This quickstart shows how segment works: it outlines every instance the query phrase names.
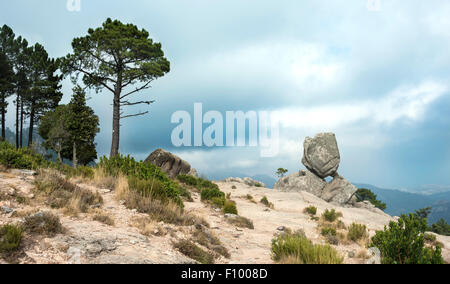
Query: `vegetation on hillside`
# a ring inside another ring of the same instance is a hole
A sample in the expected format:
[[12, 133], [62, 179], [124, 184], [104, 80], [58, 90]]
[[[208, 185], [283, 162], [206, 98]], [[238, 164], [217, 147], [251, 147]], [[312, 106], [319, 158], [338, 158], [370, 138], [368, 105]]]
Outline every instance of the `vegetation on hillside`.
[[399, 222], [390, 222], [389, 226], [385, 227], [384, 231], [377, 231], [371, 242], [371, 247], [376, 247], [380, 250], [382, 258], [382, 263], [387, 264], [443, 264], [444, 262], [441, 253], [441, 248], [439, 244], [434, 248], [425, 246], [425, 233], [427, 229], [426, 219], [422, 219], [413, 213], [408, 215], [402, 215], [398, 221]]
[[384, 211], [387, 207], [386, 204], [377, 199], [377, 195], [372, 192], [371, 190], [363, 188], [360, 189], [359, 188], [355, 194], [356, 198], [357, 196], [358, 202], [367, 201], [368, 201], [377, 208], [378, 208]]

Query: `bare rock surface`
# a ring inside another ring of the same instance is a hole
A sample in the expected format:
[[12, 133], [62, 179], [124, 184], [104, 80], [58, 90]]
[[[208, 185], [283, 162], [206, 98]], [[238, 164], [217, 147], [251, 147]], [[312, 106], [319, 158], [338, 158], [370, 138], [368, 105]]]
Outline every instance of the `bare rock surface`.
[[242, 178], [236, 177], [238, 178], [232, 177], [226, 179], [224, 179], [223, 182], [232, 182], [244, 184], [252, 187], [254, 186], [259, 187], [265, 187], [267, 186], [263, 183], [259, 181], [257, 181], [249, 177]]
[[319, 197], [322, 195], [322, 191], [326, 184], [325, 180], [324, 180], [307, 170], [302, 170], [297, 173], [289, 175], [289, 176], [282, 178], [275, 184], [274, 189], [277, 190], [290, 192], [303, 191], [308, 192], [314, 195]]

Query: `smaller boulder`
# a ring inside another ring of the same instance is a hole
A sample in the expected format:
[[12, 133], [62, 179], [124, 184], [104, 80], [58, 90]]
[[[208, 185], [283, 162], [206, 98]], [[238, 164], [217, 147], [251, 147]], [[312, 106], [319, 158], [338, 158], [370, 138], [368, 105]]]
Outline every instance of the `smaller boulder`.
[[321, 198], [328, 202], [341, 206], [348, 205], [352, 205], [356, 204], [357, 200], [355, 194], [358, 189], [344, 178], [336, 174], [332, 181], [325, 186], [323, 190]]
[[158, 149], [150, 154], [148, 158], [144, 161], [147, 163], [150, 163], [161, 168], [162, 171], [172, 178], [176, 178], [179, 175], [192, 175], [197, 177], [197, 171], [192, 168], [190, 164], [179, 157], [169, 152], [162, 149]]
[[245, 184], [252, 187], [261, 187], [265, 188], [266, 186], [264, 183], [260, 182], [248, 177], [242, 178], [237, 178], [231, 177], [226, 179], [225, 178], [222, 182], [232, 183], [232, 182]]
[[289, 175], [289, 176], [282, 178], [275, 184], [274, 189], [277, 190], [290, 192], [295, 191], [295, 192], [304, 191], [308, 192], [316, 196], [321, 197], [323, 188], [326, 186], [326, 182], [322, 179], [317, 176], [313, 173], [307, 170], [302, 170], [297, 173]]

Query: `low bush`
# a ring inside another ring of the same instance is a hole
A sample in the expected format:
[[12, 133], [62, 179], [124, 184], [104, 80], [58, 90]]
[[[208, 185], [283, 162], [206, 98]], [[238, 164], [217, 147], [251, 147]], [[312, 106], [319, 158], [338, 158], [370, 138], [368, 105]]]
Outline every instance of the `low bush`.
[[266, 196], [265, 196], [260, 200], [260, 204], [261, 203], [268, 207], [272, 209], [274, 208], [274, 204], [270, 202]]
[[[110, 158], [104, 157], [100, 158], [98, 165], [104, 172], [105, 175], [110, 176], [117, 177], [120, 175], [124, 175], [131, 179], [131, 183], [142, 193], [150, 194], [156, 198], [162, 197], [161, 201], [165, 202], [166, 197], [176, 204], [183, 208], [183, 204], [180, 195], [179, 185], [168, 177], [166, 175], [160, 168], [150, 163], [138, 162], [133, 158], [129, 156], [118, 155]], [[158, 183], [157, 187], [155, 190], [155, 184]]]
[[236, 217], [228, 218], [227, 217], [227, 222], [241, 228], [254, 229], [254, 225], [252, 221], [250, 219], [240, 216], [234, 216]]
[[21, 243], [23, 231], [23, 228], [19, 226], [13, 225], [5, 225], [0, 227], [0, 253], [8, 253], [14, 251], [18, 249]]
[[21, 148], [17, 149], [14, 145], [4, 141], [0, 143], [0, 164], [7, 168], [27, 169], [31, 170], [49, 166], [50, 162], [48, 161], [41, 155], [29, 148]]
[[366, 226], [361, 224], [352, 223], [349, 228], [348, 231], [347, 237], [348, 239], [353, 241], [356, 242], [363, 239], [367, 238], [368, 235]]
[[192, 242], [187, 240], [182, 240], [174, 244], [174, 248], [175, 248], [183, 254], [192, 259], [193, 259], [202, 264], [214, 264], [214, 256], [210, 253], [202, 249], [196, 245]]
[[111, 216], [107, 215], [109, 214], [102, 213], [98, 212], [100, 213], [96, 213], [93, 217], [93, 220], [110, 226], [114, 226], [115, 223]]
[[223, 210], [224, 214], [233, 214], [238, 215], [238, 211], [235, 202], [230, 200], [226, 200], [224, 205]]
[[331, 210], [326, 209], [322, 216], [324, 220], [330, 222], [334, 222], [342, 215], [336, 212], [335, 209], [331, 209]]
[[306, 213], [313, 216], [317, 214], [317, 208], [313, 206], [310, 206], [304, 209], [304, 213]]
[[273, 260], [279, 263], [294, 264], [341, 264], [343, 261], [343, 257], [339, 256], [338, 252], [333, 248], [328, 245], [315, 245], [302, 234], [282, 234], [272, 241], [272, 256]]
[[330, 235], [335, 236], [337, 235], [337, 233], [336, 229], [328, 227], [326, 228], [322, 228], [321, 233], [322, 236], [326, 236]]
[[27, 216], [24, 220], [24, 227], [27, 232], [31, 234], [36, 234], [49, 236], [53, 236], [64, 231], [62, 225], [58, 216], [50, 212], [40, 212]]
[[435, 247], [437, 248], [430, 248], [425, 246], [425, 237], [424, 235], [427, 229], [426, 219], [420, 219], [417, 215], [412, 214], [408, 215], [402, 215], [398, 221], [399, 222], [390, 222], [389, 227], [385, 227], [384, 231], [377, 231], [370, 244], [371, 247], [376, 247], [380, 250], [383, 264], [443, 264], [444, 262], [442, 257], [440, 244]]
[[206, 229], [201, 226], [198, 229], [197, 227], [194, 233], [193, 232], [193, 237], [194, 241], [203, 246], [215, 252], [220, 255], [224, 256], [225, 258], [229, 258], [230, 256], [228, 250], [224, 247], [219, 239], [207, 229]]

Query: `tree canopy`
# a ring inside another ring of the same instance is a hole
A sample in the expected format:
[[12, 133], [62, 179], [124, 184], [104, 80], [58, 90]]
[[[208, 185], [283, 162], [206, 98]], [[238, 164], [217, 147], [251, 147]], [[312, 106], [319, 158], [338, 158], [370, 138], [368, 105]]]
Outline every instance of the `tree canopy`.
[[154, 43], [145, 29], [140, 30], [134, 24], [124, 24], [117, 20], [107, 19], [102, 26], [96, 29], [89, 29], [87, 36], [75, 38], [72, 43], [73, 52], [61, 59], [61, 70], [66, 75], [71, 75], [72, 81], [77, 82], [81, 74], [84, 85], [93, 88], [98, 92], [105, 89], [113, 94], [113, 129], [111, 149], [111, 156], [116, 156], [119, 150], [120, 124], [121, 119], [143, 115], [149, 111], [127, 114], [122, 111], [124, 107], [144, 104], [148, 105], [153, 104], [153, 100], [135, 101], [130, 101], [130, 97], [142, 90], [150, 88], [150, 84], [156, 79], [163, 76], [170, 71], [170, 62], [165, 58], [160, 43]]

